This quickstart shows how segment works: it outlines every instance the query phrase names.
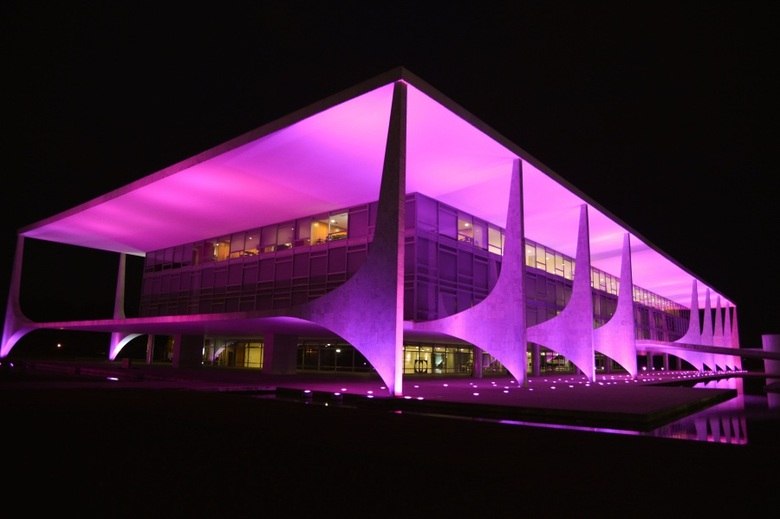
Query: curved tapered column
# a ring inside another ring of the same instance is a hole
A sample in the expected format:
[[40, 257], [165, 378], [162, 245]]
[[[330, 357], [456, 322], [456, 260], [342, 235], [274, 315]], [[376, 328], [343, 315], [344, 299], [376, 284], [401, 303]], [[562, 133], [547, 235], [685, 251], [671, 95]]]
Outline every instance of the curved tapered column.
[[731, 325], [731, 309], [727, 304], [724, 309], [724, 318], [723, 341], [723, 345], [727, 347], [733, 347], [733, 341]]
[[525, 300], [524, 293], [524, 245], [522, 195], [522, 160], [516, 159], [513, 164], [504, 244], [505, 248], [499, 275], [495, 285], [489, 294], [477, 304], [461, 312], [440, 319], [413, 323], [415, 331], [434, 331], [464, 340], [476, 346], [475, 356], [480, 349], [486, 351], [498, 360], [520, 384], [525, 384], [526, 378]]
[[698, 291], [697, 282], [694, 278], [692, 282], [692, 290], [689, 323], [688, 328], [685, 334], [675, 342], [694, 344], [701, 344], [701, 334], [698, 299]]
[[[737, 311], [737, 306], [732, 307], [731, 330], [730, 336], [731, 338], [731, 347], [736, 349], [740, 348], [739, 332], [738, 328]], [[734, 357], [735, 367], [738, 370], [742, 370], [742, 359], [739, 355]]]
[[24, 236], [18, 235], [8, 296], [2, 339], [0, 346], [0, 358], [4, 358], [8, 355], [15, 345], [23, 336], [37, 328], [36, 324], [25, 316], [21, 309], [20, 298], [20, 294], [24, 246]]
[[319, 298], [295, 309], [290, 314], [313, 322], [328, 328], [358, 349], [372, 365], [385, 383], [390, 394], [398, 396], [402, 394], [403, 354], [403, 301], [406, 120], [407, 87], [403, 81], [397, 81], [394, 88], [385, 156], [378, 203], [378, 212], [374, 235], [366, 260], [359, 270], [343, 284]]
[[[733, 348], [733, 342], [731, 320], [731, 308], [727, 303], [724, 308], [724, 314], [723, 318], [724, 322], [723, 329], [723, 346], [730, 348]], [[733, 370], [737, 369], [738, 361], [737, 363], [738, 358], [734, 356], [728, 356], [728, 367]]]
[[712, 311], [710, 297], [710, 291], [708, 288], [705, 293], [705, 307], [703, 317], [701, 337], [700, 344], [707, 345], [714, 345], [713, 339], [712, 316]]
[[[705, 293], [705, 307], [703, 317], [701, 337], [699, 344], [711, 346], [714, 345], [713, 336], [712, 311], [710, 292], [708, 287]], [[713, 371], [717, 371], [716, 356], [712, 353], [704, 353], [704, 363]]]
[[713, 345], [718, 346], [724, 346], [724, 336], [722, 318], [722, 313], [721, 300], [719, 295], [716, 299], [716, 306], [714, 322], [713, 335]]
[[[720, 296], [717, 296], [715, 309], [713, 333], [713, 345], [718, 346], [726, 346], [726, 342], [724, 334], [723, 319], [723, 310], [721, 304], [721, 300]], [[715, 365], [722, 370], [731, 369], [732, 362], [729, 360], [730, 356], [719, 354], [715, 354]]]
[[608, 322], [593, 331], [594, 344], [594, 351], [604, 354], [618, 363], [634, 378], [637, 374], [637, 360], [635, 324], [633, 298], [633, 284], [631, 260], [630, 235], [626, 233], [623, 245], [619, 291], [616, 311]]
[[582, 371], [591, 381], [595, 379], [595, 368], [593, 342], [593, 305], [590, 274], [591, 269], [590, 260], [588, 216], [587, 205], [583, 204], [581, 208], [577, 249], [575, 263], [575, 272], [571, 297], [567, 305], [558, 316], [528, 328], [527, 333], [528, 340], [545, 346], [563, 355]]
[[[780, 360], [778, 360], [763, 358], [764, 372], [767, 376], [765, 383], [768, 385], [780, 382]], [[762, 352], [780, 353], [780, 334], [763, 334], [761, 338], [762, 340]]]
[[[118, 320], [126, 318], [124, 309], [125, 301], [126, 269], [126, 255], [122, 252], [119, 256], [119, 261], [115, 294], [113, 318]], [[111, 333], [108, 354], [108, 359], [112, 361], [115, 360], [122, 348], [131, 340], [140, 334], [129, 334], [118, 332]]]
[[132, 340], [144, 334], [134, 333], [129, 334], [125, 333], [113, 332], [111, 335], [111, 341], [109, 353], [109, 360], [115, 361], [120, 351]]
[[731, 332], [731, 346], [735, 348], [739, 348], [740, 344], [738, 324], [738, 320], [737, 315], [738, 315], [737, 306], [732, 307]]
[[[673, 342], [684, 344], [701, 344], [701, 336], [698, 297], [698, 285], [695, 279], [692, 282], [692, 288], [689, 323], [688, 328], [685, 334], [680, 338]], [[677, 355], [695, 367], [698, 371], [703, 371], [705, 362], [705, 354], [700, 352], [686, 351], [681, 350]]]
[[698, 371], [705, 371], [705, 354], [704, 353], [680, 348], [673, 351], [672, 353], [676, 356], [692, 365]]

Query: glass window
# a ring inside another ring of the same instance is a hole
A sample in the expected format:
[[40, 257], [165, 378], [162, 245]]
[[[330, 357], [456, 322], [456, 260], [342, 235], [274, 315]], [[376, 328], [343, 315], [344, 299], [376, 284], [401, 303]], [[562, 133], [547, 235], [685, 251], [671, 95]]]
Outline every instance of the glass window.
[[295, 230], [294, 221], [279, 224], [277, 234], [276, 250], [282, 250], [291, 248], [294, 240]]
[[173, 262], [173, 249], [172, 247], [164, 250], [164, 258], [163, 262], [165, 266], [165, 268], [170, 268], [170, 267]]
[[225, 236], [217, 239], [207, 241], [207, 247], [209, 247], [209, 254], [212, 261], [220, 261], [228, 259], [230, 247], [230, 236]]
[[440, 204], [438, 214], [438, 224], [439, 234], [455, 239], [457, 238], [457, 229], [458, 221], [456, 213], [448, 207]]
[[293, 244], [297, 247], [299, 246], [310, 245], [311, 223], [311, 218], [301, 218], [296, 221], [295, 226], [295, 240]]
[[348, 213], [346, 212], [339, 213], [330, 215], [328, 222], [328, 235], [327, 237], [328, 241], [339, 240], [347, 238], [348, 228]]
[[276, 242], [277, 225], [270, 225], [262, 228], [261, 233], [261, 250], [264, 252], [272, 252], [275, 250]]
[[563, 267], [563, 275], [565, 279], [572, 280], [573, 278], [573, 261], [569, 258], [564, 258]]
[[198, 255], [199, 263], [207, 263], [215, 261], [214, 254], [214, 249], [213, 240], [206, 240], [203, 242], [198, 242], [197, 247], [200, 251]]
[[200, 263], [202, 253], [203, 243], [201, 242], [197, 242], [191, 245], [190, 244], [191, 254], [191, 265], [199, 265]]
[[554, 254], [549, 251], [545, 249], [545, 267], [547, 272], [551, 274], [555, 274], [555, 261]]
[[153, 254], [153, 265], [157, 268], [154, 270], [160, 270], [164, 262], [164, 251], [162, 248], [161, 250], [155, 251]]
[[427, 197], [417, 194], [415, 199], [416, 207], [416, 211], [417, 227], [418, 231], [431, 232], [436, 232], [437, 228], [437, 205], [435, 201]]
[[182, 266], [184, 262], [183, 260], [184, 256], [184, 250], [185, 246], [181, 245], [174, 248], [173, 255], [173, 265], [175, 269]]
[[216, 240], [212, 239], [204, 241], [203, 247], [203, 251], [202, 260], [205, 262], [211, 262], [216, 261]]
[[482, 249], [487, 249], [487, 224], [484, 222], [474, 218], [473, 225], [473, 235], [474, 245]]
[[321, 215], [312, 218], [310, 230], [310, 242], [312, 245], [324, 243], [327, 239], [329, 226], [328, 215]]
[[[368, 227], [369, 213], [367, 206], [361, 206], [361, 207], [350, 210], [348, 223], [349, 225], [349, 238], [368, 237], [369, 233]], [[407, 224], [408, 222], [408, 215], [407, 217]]]
[[459, 213], [457, 222], [458, 230], [457, 228], [458, 235], [457, 237], [458, 241], [462, 241], [468, 243], [474, 243], [473, 234], [474, 236], [473, 227], [473, 222], [471, 216], [463, 213]]
[[488, 249], [489, 251], [499, 255], [503, 254], [502, 241], [502, 235], [501, 230], [491, 225], [488, 229], [488, 242], [489, 246]]
[[244, 251], [246, 255], [254, 255], [258, 253], [260, 245], [260, 231], [261, 230], [257, 229], [252, 231], [247, 232], [246, 236], [245, 241]]
[[541, 244], [536, 244], [536, 263], [537, 261], [536, 267], [542, 270], [546, 270], [546, 262], [545, 249]]
[[555, 255], [555, 273], [556, 275], [563, 276], [564, 272], [564, 264], [563, 266], [564, 259], [562, 255], [563, 254], [557, 253]]
[[613, 276], [610, 276], [609, 280], [610, 282], [609, 293], [614, 294], [618, 294], [619, 288], [619, 280]]
[[536, 257], [535, 253], [536, 253], [535, 245], [527, 243], [525, 245], [525, 266], [536, 267]]
[[405, 200], [404, 209], [405, 212], [404, 217], [404, 225], [405, 229], [414, 229], [416, 220], [416, 202], [414, 197], [407, 196]]
[[243, 255], [245, 239], [245, 235], [244, 231], [239, 233], [235, 233], [231, 236], [230, 247], [230, 257], [235, 258]]

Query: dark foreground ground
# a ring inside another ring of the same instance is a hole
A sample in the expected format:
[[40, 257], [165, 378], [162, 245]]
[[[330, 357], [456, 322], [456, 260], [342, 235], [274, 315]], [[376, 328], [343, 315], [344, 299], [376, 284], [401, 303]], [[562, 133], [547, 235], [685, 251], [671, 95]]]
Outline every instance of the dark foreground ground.
[[59, 374], [0, 374], [0, 416], [2, 427], [3, 517], [35, 517], [53, 514], [80, 517], [480, 517], [689, 517], [772, 516], [780, 507], [780, 438], [776, 421], [762, 420], [749, 424], [750, 444], [739, 445], [543, 428], [509, 426], [491, 422], [299, 403], [235, 392], [116, 386], [96, 379], [88, 383]]

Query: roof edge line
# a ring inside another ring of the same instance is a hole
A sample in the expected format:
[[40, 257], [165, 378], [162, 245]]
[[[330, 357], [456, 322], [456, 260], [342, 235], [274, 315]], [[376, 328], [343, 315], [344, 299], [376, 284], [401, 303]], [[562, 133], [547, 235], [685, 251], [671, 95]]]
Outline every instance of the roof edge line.
[[166, 167], [146, 175], [139, 179], [59, 213], [18, 229], [18, 234], [23, 235], [34, 230], [118, 197], [182, 171], [255, 140], [287, 127], [348, 100], [356, 97], [393, 82], [414, 76], [414, 82], [421, 81], [403, 67], [396, 67], [339, 91], [278, 118]]

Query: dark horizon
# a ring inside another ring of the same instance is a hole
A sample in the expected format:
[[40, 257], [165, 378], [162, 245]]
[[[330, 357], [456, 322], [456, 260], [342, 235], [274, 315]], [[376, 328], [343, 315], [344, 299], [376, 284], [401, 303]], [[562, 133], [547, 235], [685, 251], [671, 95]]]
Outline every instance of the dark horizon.
[[[777, 268], [760, 269], [774, 254], [773, 226], [779, 219], [772, 178], [770, 137], [778, 76], [773, 54], [778, 8], [773, 4], [687, 6], [650, 4], [630, 11], [617, 5], [496, 6], [493, 10], [437, 5], [343, 3], [332, 7], [269, 2], [222, 11], [150, 11], [124, 6], [30, 6], [19, 2], [5, 8], [4, 27], [11, 93], [5, 97], [12, 135], [5, 146], [11, 157], [8, 178], [18, 178], [15, 188], [3, 190], [8, 215], [1, 258], [4, 306], [18, 229], [97, 197], [391, 68], [405, 66], [561, 176], [737, 304], [742, 347], [760, 347], [762, 333], [779, 333], [775, 292], [779, 288]], [[44, 313], [49, 305], [89, 310], [99, 308], [114, 282], [84, 293], [84, 280], [68, 279], [63, 291], [23, 300], [30, 314]], [[101, 258], [94, 266], [110, 280], [115, 268]]]

